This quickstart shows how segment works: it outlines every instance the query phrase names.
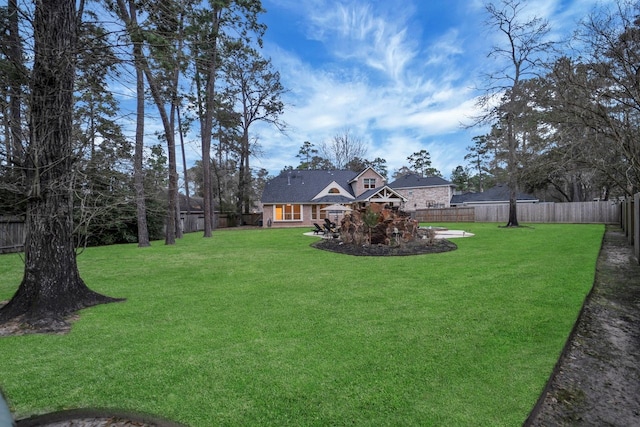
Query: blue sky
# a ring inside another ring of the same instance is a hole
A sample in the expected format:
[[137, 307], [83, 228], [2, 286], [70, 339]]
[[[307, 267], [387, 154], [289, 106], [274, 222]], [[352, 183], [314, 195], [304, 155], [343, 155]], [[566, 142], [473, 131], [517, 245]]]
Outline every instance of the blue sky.
[[[429, 151], [434, 166], [447, 178], [456, 165], [462, 164], [472, 137], [485, 133], [487, 129], [462, 127], [477, 113], [476, 104], [482, 71], [489, 71], [495, 62], [486, 57], [498, 35], [487, 31], [483, 2], [474, 0], [448, 0], [444, 1], [414, 0], [393, 1], [385, 0], [262, 0], [267, 12], [262, 18], [268, 27], [263, 51], [281, 74], [281, 81], [289, 91], [284, 98], [286, 105], [282, 119], [289, 125], [286, 135], [266, 126], [257, 126], [253, 130], [262, 151], [252, 162], [252, 167], [267, 169], [274, 175], [287, 165], [297, 166], [300, 160], [295, 157], [304, 140], [317, 146], [348, 130], [368, 145], [366, 159], [386, 158], [390, 175], [407, 163], [408, 156], [423, 149]], [[580, 19], [587, 15], [596, 2], [592, 0], [538, 0], [530, 2], [526, 13], [548, 19], [556, 39], [572, 32]]]

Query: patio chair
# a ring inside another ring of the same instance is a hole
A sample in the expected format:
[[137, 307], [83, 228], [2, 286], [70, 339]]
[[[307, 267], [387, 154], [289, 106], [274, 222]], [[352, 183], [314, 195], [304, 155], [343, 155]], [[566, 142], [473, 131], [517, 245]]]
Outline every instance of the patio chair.
[[325, 238], [334, 237], [334, 239], [337, 235], [336, 230], [328, 225], [326, 224], [323, 225], [324, 230], [324, 234]]
[[336, 228], [334, 223], [329, 222], [325, 222], [323, 226], [325, 231], [324, 232], [325, 237], [330, 238], [330, 237], [334, 238], [334, 239], [339, 237], [338, 229]]
[[335, 231], [336, 225], [336, 224], [332, 222], [327, 218], [324, 219], [325, 225], [325, 227], [329, 229], [331, 231]]
[[317, 223], [313, 223], [313, 224], [315, 228], [312, 230], [314, 234], [324, 234], [325, 232], [325, 230], [318, 224]]

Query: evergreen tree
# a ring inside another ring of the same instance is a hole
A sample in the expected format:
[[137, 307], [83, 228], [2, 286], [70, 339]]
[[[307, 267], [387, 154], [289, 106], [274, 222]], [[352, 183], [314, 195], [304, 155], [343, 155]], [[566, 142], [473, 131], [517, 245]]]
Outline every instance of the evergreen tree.
[[34, 59], [30, 85], [31, 102], [30, 107], [30, 138], [26, 153], [25, 181], [30, 189], [27, 203], [24, 277], [12, 300], [0, 309], [0, 322], [14, 320], [22, 322], [35, 329], [55, 330], [67, 326], [65, 316], [80, 309], [117, 300], [92, 292], [80, 277], [77, 265], [73, 236], [74, 227], [72, 194], [74, 189], [73, 122], [73, 97], [78, 34], [78, 15], [73, 0], [43, 0], [36, 3], [34, 23]]

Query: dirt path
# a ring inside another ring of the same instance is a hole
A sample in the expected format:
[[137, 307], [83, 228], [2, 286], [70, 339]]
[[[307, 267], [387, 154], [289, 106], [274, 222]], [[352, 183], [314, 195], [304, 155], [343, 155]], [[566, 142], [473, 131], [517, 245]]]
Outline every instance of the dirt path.
[[640, 266], [633, 256], [633, 250], [620, 229], [615, 227], [607, 227], [598, 261], [594, 287], [587, 299], [577, 323], [543, 395], [524, 426], [640, 426]]

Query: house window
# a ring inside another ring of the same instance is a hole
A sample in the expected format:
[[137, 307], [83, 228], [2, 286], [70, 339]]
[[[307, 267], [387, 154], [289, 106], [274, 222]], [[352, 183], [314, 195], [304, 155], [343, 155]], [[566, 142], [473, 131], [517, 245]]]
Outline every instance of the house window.
[[325, 218], [327, 218], [327, 211], [321, 209], [329, 205], [313, 205], [311, 208], [311, 216], [313, 220], [321, 220]]
[[298, 221], [302, 219], [302, 206], [297, 204], [282, 204], [280, 205], [275, 205], [275, 221]]
[[374, 178], [364, 178], [364, 188], [367, 189], [371, 189], [376, 188], [376, 179]]
[[340, 192], [340, 190], [339, 189], [334, 187], [335, 188], [331, 188], [328, 192], [330, 194], [339, 194]]

